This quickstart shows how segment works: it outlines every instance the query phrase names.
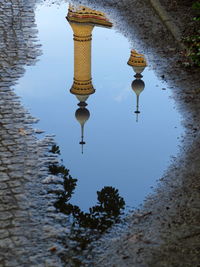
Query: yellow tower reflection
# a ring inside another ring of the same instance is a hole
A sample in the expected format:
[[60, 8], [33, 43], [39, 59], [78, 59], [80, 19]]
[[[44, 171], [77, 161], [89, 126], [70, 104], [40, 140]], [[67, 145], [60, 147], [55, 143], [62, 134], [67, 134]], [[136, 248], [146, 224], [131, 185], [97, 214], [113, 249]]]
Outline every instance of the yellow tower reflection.
[[94, 94], [95, 90], [92, 83], [91, 70], [91, 51], [92, 31], [95, 26], [108, 27], [112, 27], [112, 23], [107, 19], [104, 13], [88, 8], [84, 6], [80, 6], [76, 7], [71, 5], [70, 4], [68, 12], [67, 19], [72, 28], [74, 35], [74, 81], [70, 91], [73, 94], [75, 94], [80, 102], [86, 101], [89, 95]]
[[89, 110], [85, 108], [87, 105], [85, 101], [87, 100], [89, 96], [95, 92], [92, 82], [91, 67], [91, 52], [92, 32], [94, 27], [98, 26], [110, 28], [112, 27], [112, 23], [108, 20], [104, 13], [96, 10], [93, 10], [84, 6], [77, 6], [69, 5], [69, 11], [68, 9], [67, 19], [72, 28], [74, 36], [74, 80], [70, 92], [76, 96], [80, 102], [79, 107], [76, 111], [75, 116], [81, 126], [81, 140], [79, 144], [82, 146], [82, 154], [83, 152], [83, 145], [85, 144], [84, 137], [84, 126], [90, 115]]
[[144, 70], [146, 68], [147, 64], [146, 60], [143, 54], [140, 54], [135, 51], [137, 50], [131, 50], [131, 54], [127, 64], [133, 67], [134, 72], [137, 73], [133, 76], [136, 78], [132, 83], [132, 88], [136, 95], [136, 112], [135, 110], [136, 116], [136, 122], [138, 122], [138, 115], [140, 114], [139, 107], [139, 98], [141, 93], [144, 89], [145, 85], [144, 81], [140, 79], [143, 77], [141, 74]]

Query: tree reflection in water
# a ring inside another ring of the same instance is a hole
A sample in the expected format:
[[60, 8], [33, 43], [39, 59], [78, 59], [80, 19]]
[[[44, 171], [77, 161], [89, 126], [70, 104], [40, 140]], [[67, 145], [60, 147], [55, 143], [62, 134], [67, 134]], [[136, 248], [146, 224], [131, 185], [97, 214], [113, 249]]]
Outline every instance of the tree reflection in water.
[[[87, 245], [96, 240], [109, 228], [115, 223], [119, 222], [122, 211], [125, 206], [125, 202], [123, 198], [119, 195], [118, 190], [110, 186], [106, 186], [101, 190], [97, 192], [97, 205], [89, 208], [89, 212], [83, 212], [78, 206], [74, 205], [69, 202], [73, 194], [77, 184], [77, 179], [72, 178], [68, 170], [65, 166], [57, 164], [49, 165], [49, 170], [51, 174], [56, 175], [60, 175], [63, 179], [63, 192], [58, 194], [58, 198], [54, 205], [55, 205], [56, 209], [66, 215], [71, 215], [72, 219], [72, 225], [70, 233], [68, 238], [71, 240], [76, 241], [75, 243], [74, 250], [83, 250], [87, 248]], [[59, 154], [59, 147], [54, 145], [49, 152]]]

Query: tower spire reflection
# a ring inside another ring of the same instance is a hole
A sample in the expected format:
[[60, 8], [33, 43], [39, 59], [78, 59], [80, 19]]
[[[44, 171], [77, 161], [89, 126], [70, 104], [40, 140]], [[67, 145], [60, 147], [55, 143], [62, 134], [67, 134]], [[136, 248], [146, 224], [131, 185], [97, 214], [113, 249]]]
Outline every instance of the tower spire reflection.
[[145, 85], [144, 81], [141, 78], [143, 77], [141, 73], [142, 73], [147, 65], [146, 59], [145, 58], [143, 54], [140, 54], [135, 51], [137, 50], [131, 50], [131, 54], [127, 64], [133, 67], [134, 72], [137, 73], [133, 76], [136, 78], [131, 84], [132, 88], [136, 95], [136, 112], [135, 110], [136, 116], [136, 122], [138, 122], [138, 115], [140, 114], [139, 107], [139, 98], [141, 93], [144, 89]]
[[132, 83], [132, 88], [136, 95], [136, 112], [135, 110], [136, 116], [136, 122], [138, 122], [138, 115], [140, 114], [139, 107], [139, 98], [142, 91], [144, 90], [145, 84], [143, 80], [140, 79], [142, 78], [136, 78]]
[[85, 102], [81, 102], [77, 105], [79, 105], [79, 108], [76, 110], [75, 115], [76, 118], [79, 123], [80, 123], [81, 127], [81, 141], [79, 143], [81, 146], [81, 151], [83, 155], [83, 146], [86, 144], [84, 140], [84, 126], [86, 122], [89, 118], [90, 117], [90, 113], [88, 109], [86, 108], [87, 104]]
[[91, 71], [91, 52], [92, 32], [94, 27], [97, 26], [111, 28], [112, 24], [107, 18], [105, 14], [99, 11], [91, 9], [87, 7], [83, 6], [79, 6], [69, 5], [68, 13], [66, 17], [73, 31], [74, 35], [74, 80], [70, 92], [76, 96], [79, 101], [79, 107], [76, 111], [75, 116], [79, 122], [81, 126], [81, 139], [80, 144], [82, 148], [82, 155], [83, 153], [83, 146], [85, 145], [84, 136], [84, 128], [85, 122], [89, 119], [90, 115], [89, 111], [86, 107], [87, 105], [85, 101], [87, 100], [89, 96], [95, 92], [92, 82]]

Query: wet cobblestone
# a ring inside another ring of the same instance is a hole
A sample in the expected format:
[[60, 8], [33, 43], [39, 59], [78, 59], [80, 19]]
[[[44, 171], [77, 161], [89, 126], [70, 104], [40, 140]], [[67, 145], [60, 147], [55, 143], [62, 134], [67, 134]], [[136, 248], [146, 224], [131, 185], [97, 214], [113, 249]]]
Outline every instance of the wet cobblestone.
[[34, 64], [41, 53], [36, 41], [37, 37], [37, 32], [35, 26], [34, 10], [36, 1], [13, 0], [13, 1], [2, 0], [0, 6], [0, 66], [1, 70], [0, 77], [0, 267], [13, 266], [13, 267], [32, 266], [62, 266], [56, 251], [52, 253], [49, 248], [59, 246], [58, 231], [60, 238], [64, 232], [63, 226], [66, 219], [56, 213], [53, 207], [53, 203], [55, 196], [51, 198], [47, 193], [49, 187], [56, 186], [56, 182], [54, 180], [52, 185], [43, 182], [47, 175], [48, 165], [51, 161], [52, 157], [48, 156], [48, 149], [54, 142], [53, 138], [49, 136], [41, 140], [37, 139], [32, 124], [38, 121], [29, 114], [22, 106], [18, 98], [12, 89], [16, 82], [24, 73], [25, 66]]

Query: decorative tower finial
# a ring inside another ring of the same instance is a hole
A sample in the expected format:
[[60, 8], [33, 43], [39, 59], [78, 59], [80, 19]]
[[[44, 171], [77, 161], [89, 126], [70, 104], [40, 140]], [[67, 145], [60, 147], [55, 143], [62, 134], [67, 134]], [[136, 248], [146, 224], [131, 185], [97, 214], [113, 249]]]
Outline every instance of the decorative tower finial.
[[79, 143], [81, 146], [81, 152], [83, 155], [83, 147], [86, 143], [84, 141], [84, 127], [85, 126], [81, 125], [81, 141]]

